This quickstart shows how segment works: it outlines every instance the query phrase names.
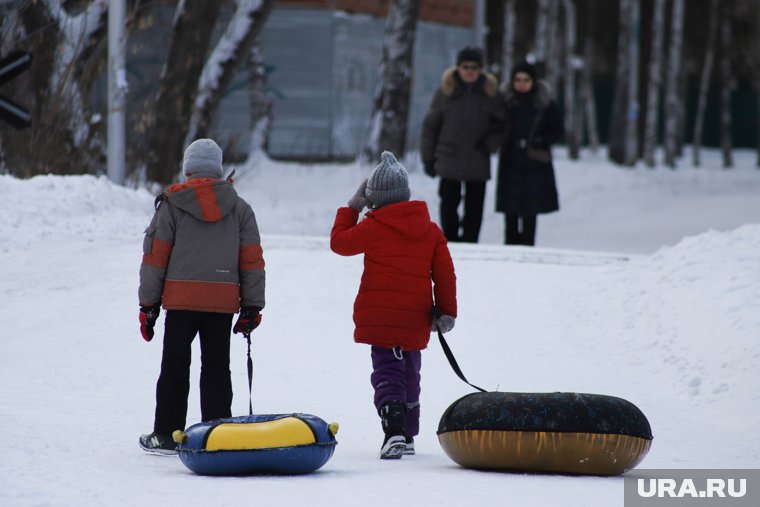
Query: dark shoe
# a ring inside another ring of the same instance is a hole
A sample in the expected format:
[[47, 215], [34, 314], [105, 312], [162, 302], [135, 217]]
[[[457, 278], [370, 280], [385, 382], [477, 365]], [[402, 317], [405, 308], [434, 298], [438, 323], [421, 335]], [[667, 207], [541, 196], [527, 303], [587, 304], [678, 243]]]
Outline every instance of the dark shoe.
[[400, 459], [406, 450], [405, 439], [402, 435], [395, 435], [393, 436], [386, 436], [380, 451], [380, 459]]
[[175, 455], [178, 453], [177, 449], [177, 445], [174, 441], [171, 436], [166, 435], [162, 435], [152, 432], [153, 433], [141, 435], [139, 439], [139, 445], [144, 451], [155, 454], [166, 455]]
[[406, 437], [405, 442], [405, 447], [403, 453], [403, 455], [414, 455], [415, 453], [415, 449], [414, 438], [412, 437]]

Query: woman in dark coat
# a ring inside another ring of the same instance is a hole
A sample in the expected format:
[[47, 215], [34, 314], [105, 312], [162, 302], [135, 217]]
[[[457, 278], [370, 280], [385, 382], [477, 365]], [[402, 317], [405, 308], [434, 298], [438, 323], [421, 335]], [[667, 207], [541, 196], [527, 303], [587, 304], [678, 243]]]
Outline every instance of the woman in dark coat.
[[537, 214], [557, 211], [559, 206], [550, 146], [563, 136], [563, 126], [555, 104], [550, 96], [548, 85], [542, 81], [537, 81], [535, 66], [523, 61], [512, 69], [510, 82], [504, 92], [506, 119], [499, 161], [496, 197], [496, 210], [505, 213], [505, 244], [535, 245]]

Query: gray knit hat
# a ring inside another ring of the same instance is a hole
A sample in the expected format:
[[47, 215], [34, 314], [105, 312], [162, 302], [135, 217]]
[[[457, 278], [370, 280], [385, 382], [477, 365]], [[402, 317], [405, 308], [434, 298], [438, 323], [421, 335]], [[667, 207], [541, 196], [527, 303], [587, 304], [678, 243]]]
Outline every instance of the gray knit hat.
[[404, 167], [398, 162], [393, 154], [387, 150], [381, 153], [381, 162], [373, 171], [369, 178], [365, 192], [365, 196], [376, 209], [389, 204], [408, 201], [410, 197], [410, 191], [408, 181], [408, 175]]
[[191, 143], [185, 150], [182, 165], [183, 173], [187, 179], [196, 178], [214, 178], [219, 179], [223, 177], [222, 158], [222, 151], [218, 145], [211, 139], [198, 139]]

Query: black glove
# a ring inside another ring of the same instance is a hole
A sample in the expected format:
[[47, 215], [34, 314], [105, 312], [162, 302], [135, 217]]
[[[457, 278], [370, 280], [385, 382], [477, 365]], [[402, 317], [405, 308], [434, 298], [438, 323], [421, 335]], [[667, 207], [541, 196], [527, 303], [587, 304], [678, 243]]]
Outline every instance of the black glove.
[[490, 157], [491, 151], [488, 146], [488, 144], [484, 141], [480, 141], [476, 146], [476, 150], [480, 152], [487, 157]]
[[424, 167], [424, 171], [427, 175], [431, 177], [435, 177], [436, 176], [435, 165], [434, 161], [426, 161], [428, 162], [423, 162]]
[[233, 333], [237, 334], [240, 333], [248, 335], [261, 324], [262, 317], [260, 313], [260, 308], [251, 306], [252, 307], [243, 307], [240, 312], [239, 317], [233, 328]]
[[154, 327], [160, 312], [161, 304], [160, 302], [150, 306], [140, 305], [140, 312], [139, 316], [140, 326], [140, 331], [143, 338], [146, 342], [150, 342], [154, 335]]

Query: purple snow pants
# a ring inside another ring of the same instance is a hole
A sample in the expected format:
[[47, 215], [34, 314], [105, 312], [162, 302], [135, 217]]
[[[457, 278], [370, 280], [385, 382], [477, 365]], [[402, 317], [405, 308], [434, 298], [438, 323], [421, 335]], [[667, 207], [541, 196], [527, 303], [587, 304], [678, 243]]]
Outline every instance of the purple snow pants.
[[420, 406], [419, 401], [421, 389], [420, 383], [421, 357], [421, 351], [401, 351], [377, 346], [371, 346], [372, 369], [371, 382], [375, 392], [374, 397], [374, 404], [379, 413], [381, 407], [389, 401], [400, 401], [406, 404], [406, 437], [416, 436], [419, 432]]

